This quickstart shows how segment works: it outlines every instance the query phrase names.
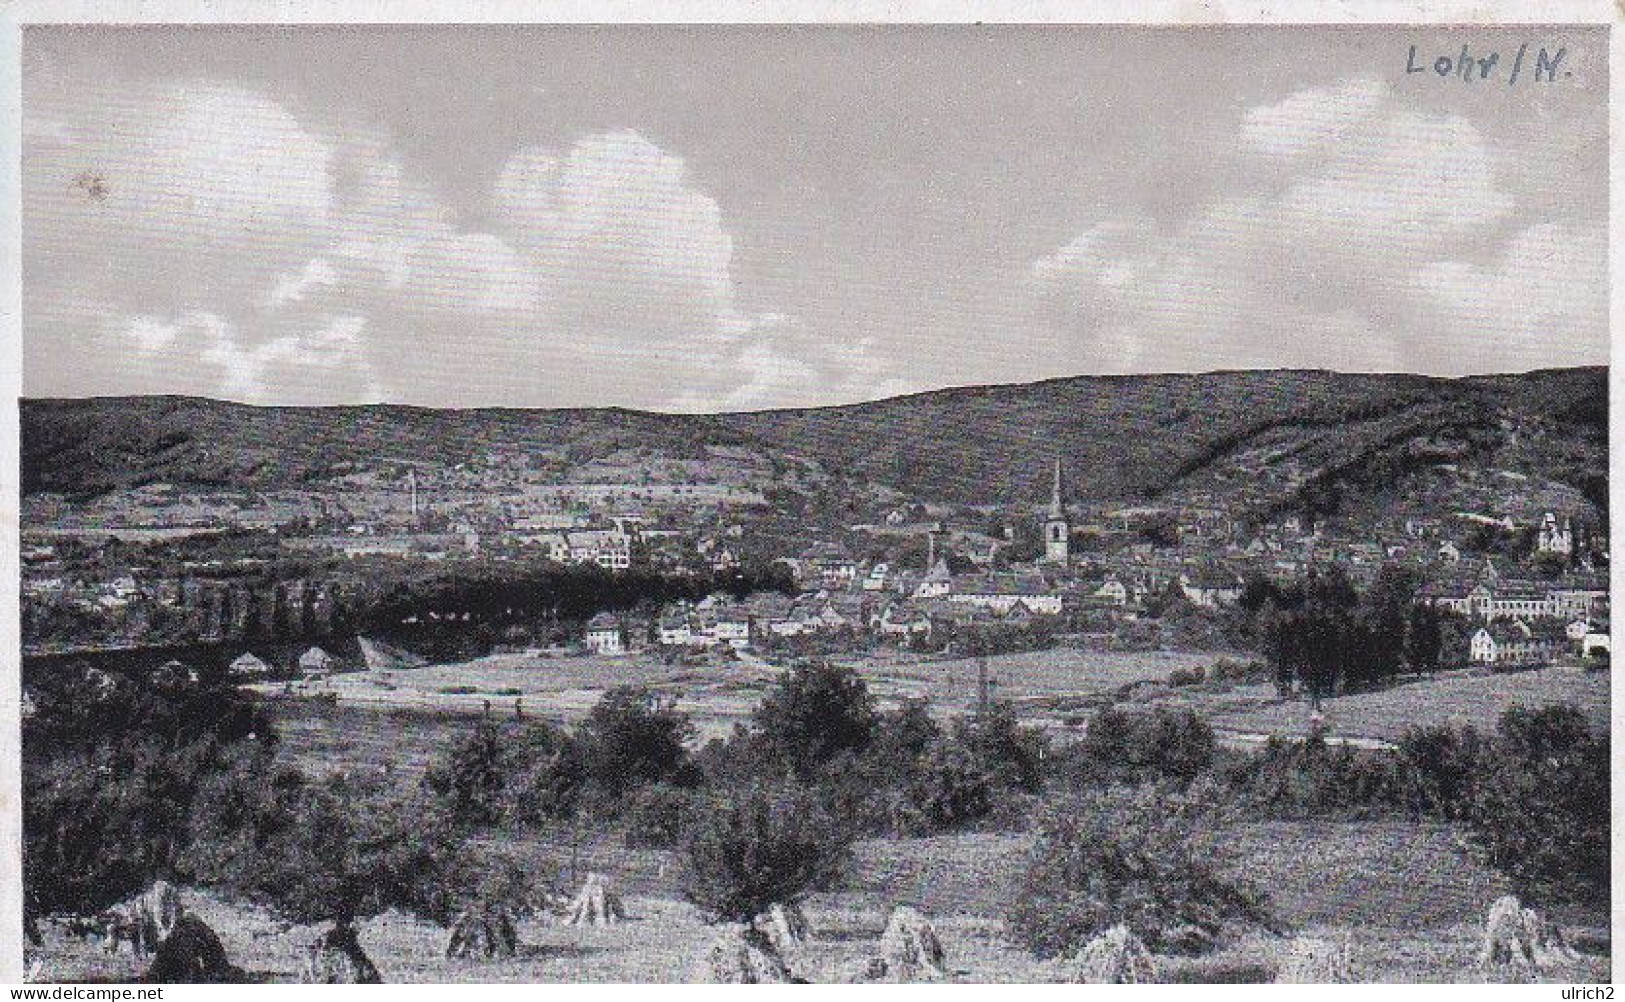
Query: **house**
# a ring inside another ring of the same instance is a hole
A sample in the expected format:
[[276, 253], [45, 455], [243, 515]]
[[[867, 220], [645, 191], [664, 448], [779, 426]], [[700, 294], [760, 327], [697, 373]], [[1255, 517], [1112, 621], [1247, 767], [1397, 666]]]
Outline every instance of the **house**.
[[337, 666], [337, 659], [327, 652], [319, 647], [313, 646], [300, 655], [297, 661], [297, 665], [303, 677], [308, 679], [324, 677], [334, 671]]
[[863, 591], [885, 591], [891, 583], [892, 577], [889, 564], [885, 562], [878, 562], [872, 566], [862, 582], [861, 587]]
[[928, 637], [932, 629], [931, 621], [924, 611], [916, 607], [899, 603], [891, 603], [881, 612], [874, 628], [883, 636], [905, 641], [918, 637]]
[[1182, 592], [1192, 604], [1202, 608], [1214, 609], [1238, 602], [1243, 592], [1243, 582], [1234, 575], [1219, 571], [1199, 569], [1193, 572], [1180, 573], [1178, 580]]
[[741, 611], [731, 610], [717, 616], [712, 625], [711, 634], [716, 643], [723, 644], [738, 649], [747, 648], [751, 639], [751, 621], [749, 616]]
[[1548, 663], [1557, 652], [1558, 644], [1549, 634], [1535, 632], [1526, 622], [1515, 621], [1511, 623], [1488, 623], [1475, 632], [1470, 642], [1470, 657], [1473, 662], [1488, 665], [1530, 665]]
[[569, 559], [576, 563], [594, 563], [607, 569], [622, 570], [631, 566], [632, 540], [630, 535], [617, 528], [613, 529], [579, 530], [565, 533], [569, 549]]
[[687, 647], [695, 642], [692, 619], [687, 603], [679, 602], [672, 606], [668, 606], [656, 622], [656, 642], [663, 646]]
[[230, 677], [247, 680], [272, 675], [275, 670], [271, 665], [250, 652], [245, 652], [228, 665], [228, 673]]
[[1565, 517], [1560, 524], [1555, 513], [1546, 512], [1538, 532], [1537, 541], [1537, 551], [1544, 553], [1552, 553], [1570, 557], [1574, 551], [1574, 533], [1571, 520]]
[[1580, 642], [1580, 650], [1582, 657], [1590, 658], [1599, 655], [1609, 655], [1611, 648], [1608, 624], [1604, 623], [1587, 632]]
[[1114, 573], [1106, 577], [1102, 584], [1091, 593], [1094, 597], [1120, 607], [1128, 605], [1129, 599], [1129, 590]]
[[513, 539], [522, 544], [540, 548], [549, 560], [559, 563], [568, 563], [571, 558], [570, 544], [562, 532], [523, 532], [514, 534]]
[[797, 563], [799, 579], [802, 583], [830, 589], [839, 589], [851, 586], [858, 576], [858, 566], [841, 547], [835, 543], [821, 542], [813, 545], [804, 551]]
[[945, 559], [939, 559], [930, 568], [912, 592], [912, 598], [923, 600], [949, 596], [953, 590], [953, 578]]
[[617, 655], [627, 651], [624, 628], [620, 618], [610, 613], [598, 613], [588, 622], [585, 635], [585, 645], [590, 652], [603, 655]]
[[1043, 579], [1021, 576], [991, 575], [955, 579], [947, 597], [951, 602], [985, 608], [1001, 616], [1009, 615], [1020, 603], [1032, 614], [1059, 615], [1063, 611], [1064, 603], [1062, 595], [1052, 589]]

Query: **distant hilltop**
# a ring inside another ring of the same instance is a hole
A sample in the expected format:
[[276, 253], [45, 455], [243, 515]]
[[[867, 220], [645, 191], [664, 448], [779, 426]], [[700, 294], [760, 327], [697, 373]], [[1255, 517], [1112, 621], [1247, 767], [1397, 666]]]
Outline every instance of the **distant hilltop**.
[[1592, 367], [1461, 378], [1282, 370], [1051, 379], [1035, 383], [947, 389], [846, 406], [709, 415], [662, 414], [613, 408], [439, 410], [405, 406], [265, 407], [166, 396], [21, 401], [22, 487], [25, 494], [95, 495], [148, 484], [265, 489], [320, 485], [388, 461], [450, 468], [491, 462], [496, 455], [578, 481], [597, 468], [704, 466], [721, 455], [752, 488], [769, 488], [788, 469], [836, 483], [881, 485], [920, 499], [971, 504], [1029, 504], [1047, 500], [1053, 460], [1065, 458], [1070, 501], [1255, 496], [1262, 506], [1292, 504], [1305, 494], [1334, 491], [1346, 498], [1394, 489], [1417, 477], [1511, 478], [1538, 490], [1569, 491], [1600, 512], [1607, 496], [1607, 369]]

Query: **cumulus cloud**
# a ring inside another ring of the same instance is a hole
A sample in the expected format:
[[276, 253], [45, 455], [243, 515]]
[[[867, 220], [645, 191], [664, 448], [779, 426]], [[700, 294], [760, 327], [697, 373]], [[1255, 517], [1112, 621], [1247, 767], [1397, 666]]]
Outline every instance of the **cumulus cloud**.
[[[102, 85], [95, 93], [56, 79], [31, 98], [23, 157], [27, 265], [25, 377], [30, 393], [185, 392], [257, 401], [348, 402], [363, 399], [466, 405], [768, 406], [823, 389], [843, 393], [885, 383], [884, 367], [870, 355], [818, 351], [806, 335], [786, 336], [783, 317], [743, 307], [733, 276], [733, 245], [720, 204], [694, 186], [684, 160], [629, 129], [579, 137], [559, 146], [523, 144], [500, 167], [485, 206], [457, 212], [385, 134], [303, 119], [281, 103], [242, 87], [190, 82]], [[80, 371], [120, 365], [120, 351], [135, 359], [126, 373]], [[87, 330], [83, 313], [91, 302], [99, 318]], [[111, 354], [77, 354], [94, 345]]]
[[[1459, 116], [1421, 113], [1409, 107], [1383, 82], [1361, 78], [1295, 94], [1243, 116], [1232, 153], [1246, 181], [1211, 198], [1180, 222], [1159, 224], [1143, 217], [1111, 215], [1029, 268], [1029, 288], [1051, 334], [1047, 342], [1059, 368], [1080, 371], [1196, 370], [1260, 366], [1329, 366], [1351, 370], [1413, 370], [1456, 373], [1595, 361], [1605, 307], [1601, 232], [1584, 226], [1530, 227], [1518, 218], [1516, 199], [1497, 181], [1498, 153], [1473, 125]], [[1566, 335], [1541, 342], [1506, 335], [1547, 313]]]

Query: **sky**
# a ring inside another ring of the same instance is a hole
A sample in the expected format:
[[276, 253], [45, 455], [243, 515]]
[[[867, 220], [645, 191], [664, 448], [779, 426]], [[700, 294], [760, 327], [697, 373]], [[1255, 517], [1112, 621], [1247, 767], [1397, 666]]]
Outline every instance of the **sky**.
[[[948, 386], [1095, 374], [1293, 367], [1460, 375], [1607, 362], [1607, 64], [1605, 29], [1029, 27], [971, 26], [26, 27], [24, 35], [22, 151], [24, 391], [29, 397], [177, 393], [265, 404], [409, 403], [430, 406], [607, 406], [700, 412], [838, 404]], [[1467, 81], [1426, 69], [1466, 45], [1474, 58], [1500, 53], [1490, 79]], [[1555, 80], [1532, 80], [1533, 53], [1565, 51]], [[1530, 54], [1516, 84], [1508, 70], [1522, 44]]]

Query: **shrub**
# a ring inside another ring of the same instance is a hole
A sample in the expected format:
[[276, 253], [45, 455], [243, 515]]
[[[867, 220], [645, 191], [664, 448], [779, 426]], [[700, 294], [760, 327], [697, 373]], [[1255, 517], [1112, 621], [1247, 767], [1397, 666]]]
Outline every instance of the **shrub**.
[[910, 772], [903, 789], [901, 809], [893, 819], [894, 826], [909, 834], [923, 835], [965, 828], [986, 817], [992, 811], [997, 784], [995, 772], [964, 742], [938, 740], [922, 757]]
[[1147, 785], [1094, 791], [1050, 809], [1040, 822], [1039, 837], [1018, 884], [1015, 904], [1006, 921], [1014, 939], [1042, 958], [1069, 955], [1113, 925], [1124, 923], [1155, 952], [1201, 953], [1215, 946], [1228, 925], [1272, 925], [1263, 895], [1222, 871], [1225, 860], [1224, 819], [1210, 788], [1182, 792]]
[[1076, 783], [1127, 782], [1134, 783], [1166, 779], [1189, 782], [1210, 768], [1214, 758], [1215, 740], [1213, 730], [1203, 717], [1188, 709], [1174, 710], [1159, 706], [1151, 712], [1129, 712], [1110, 705], [1098, 712], [1089, 724], [1083, 738], [1060, 756], [1055, 768]]
[[498, 724], [482, 720], [457, 738], [430, 764], [422, 785], [453, 823], [465, 827], [487, 827], [501, 823], [524, 823], [569, 816], [575, 809], [586, 773], [580, 750], [572, 739], [549, 724], [534, 722]]
[[841, 752], [864, 750], [874, 737], [875, 712], [871, 695], [854, 669], [822, 663], [809, 663], [790, 669], [756, 709], [753, 718], [754, 727], [771, 750], [799, 777], [809, 779]]
[[1180, 687], [1200, 684], [1206, 680], [1207, 674], [1205, 669], [1201, 665], [1188, 669], [1174, 669], [1168, 677], [1167, 684], [1171, 687]]
[[1013, 706], [1004, 702], [995, 702], [984, 713], [957, 718], [953, 727], [953, 740], [967, 750], [971, 758], [987, 771], [994, 783], [1032, 793], [1040, 792], [1043, 784], [1043, 764], [1047, 743], [1041, 730], [1020, 726]]
[[157, 878], [183, 874], [195, 838], [191, 821], [202, 791], [225, 778], [246, 789], [260, 789], [269, 777], [276, 734], [255, 702], [217, 676], [194, 681], [184, 671], [139, 677], [72, 664], [49, 673], [29, 687], [36, 709], [22, 725], [23, 883], [31, 920], [40, 912], [94, 913], [146, 888]]
[[1237, 760], [1227, 773], [1228, 782], [1251, 812], [1270, 818], [1299, 819], [1320, 818], [1361, 819], [1384, 816], [1399, 810], [1404, 803], [1397, 758], [1392, 752], [1358, 749], [1345, 745], [1331, 746], [1319, 735], [1296, 741], [1275, 736], [1260, 751]]
[[640, 787], [629, 795], [624, 815], [625, 843], [629, 848], [671, 848], [679, 844], [683, 834], [693, 819], [700, 804], [699, 796], [692, 790], [659, 784]]
[[730, 798], [713, 801], [698, 812], [683, 839], [680, 887], [684, 897], [699, 908], [708, 921], [751, 922], [775, 904], [794, 904], [814, 889], [831, 887], [842, 873], [849, 857], [851, 836], [831, 818], [814, 797], [796, 787], [758, 787]]
[[613, 802], [632, 789], [652, 783], [692, 784], [697, 777], [685, 744], [694, 731], [688, 716], [678, 711], [672, 700], [660, 697], [640, 686], [623, 686], [609, 690], [593, 708], [576, 733], [592, 786]]
[[1469, 808], [1473, 783], [1482, 770], [1482, 744], [1475, 729], [1435, 726], [1407, 728], [1398, 745], [1399, 768], [1404, 802], [1414, 816], [1430, 815], [1455, 820], [1465, 817]]
[[1592, 734], [1582, 713], [1572, 705], [1554, 705], [1536, 709], [1514, 707], [1501, 715], [1495, 740], [1481, 757], [1467, 812], [1473, 840], [1486, 860], [1509, 877], [1520, 894], [1539, 901], [1605, 903], [1609, 900], [1610, 855], [1609, 744], [1607, 733]]

